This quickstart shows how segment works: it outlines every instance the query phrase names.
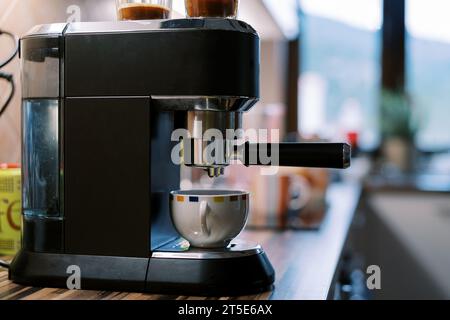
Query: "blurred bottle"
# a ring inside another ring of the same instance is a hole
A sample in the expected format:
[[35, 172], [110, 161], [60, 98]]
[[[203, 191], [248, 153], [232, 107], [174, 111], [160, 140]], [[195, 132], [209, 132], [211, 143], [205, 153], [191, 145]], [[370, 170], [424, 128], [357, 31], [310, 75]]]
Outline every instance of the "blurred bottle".
[[352, 147], [352, 157], [357, 157], [359, 153], [360, 149], [359, 144], [359, 134], [358, 132], [350, 131], [346, 133], [346, 140]]
[[343, 139], [346, 139], [348, 143], [352, 146], [352, 155], [353, 157], [357, 156], [360, 150], [359, 142], [361, 137], [362, 129], [364, 124], [364, 120], [363, 116], [362, 107], [358, 100], [351, 98], [345, 101], [342, 107], [339, 117], [339, 125], [341, 134]]

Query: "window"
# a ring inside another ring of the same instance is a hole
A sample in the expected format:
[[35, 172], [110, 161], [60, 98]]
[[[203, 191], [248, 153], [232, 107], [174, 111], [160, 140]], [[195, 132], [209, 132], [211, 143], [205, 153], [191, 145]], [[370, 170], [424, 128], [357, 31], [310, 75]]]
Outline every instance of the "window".
[[308, 135], [318, 135], [334, 139], [339, 139], [350, 131], [359, 133], [360, 146], [364, 149], [372, 149], [379, 144], [378, 113], [380, 78], [380, 33], [382, 18], [382, 0], [300, 0], [302, 13], [301, 22], [301, 53], [300, 104], [299, 127], [302, 133]]
[[418, 133], [416, 139], [419, 149], [426, 151], [432, 151], [450, 148], [450, 131], [449, 127], [450, 117], [450, 20], [448, 16], [450, 11], [450, 0], [406, 0], [406, 19], [408, 35], [407, 42], [407, 90], [410, 95], [417, 117]]

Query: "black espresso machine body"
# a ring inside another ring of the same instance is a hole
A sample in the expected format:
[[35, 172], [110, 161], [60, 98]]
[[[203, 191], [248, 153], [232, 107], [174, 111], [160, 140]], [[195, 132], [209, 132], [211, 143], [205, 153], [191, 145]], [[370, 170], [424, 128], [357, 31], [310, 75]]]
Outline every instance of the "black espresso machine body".
[[180, 168], [171, 160], [172, 150], [176, 143], [170, 138], [175, 129], [186, 127], [186, 114], [189, 110], [239, 114], [250, 109], [259, 99], [259, 37], [249, 25], [236, 20], [218, 19], [183, 19], [157, 21], [57, 24], [38, 26], [21, 40], [23, 95], [23, 247], [11, 265], [10, 278], [17, 283], [36, 286], [67, 287], [77, 271], [81, 289], [119, 290], [178, 294], [235, 295], [270, 290], [274, 280], [274, 271], [263, 250], [258, 246], [237, 243], [222, 253], [187, 249], [172, 225], [169, 212], [169, 192], [180, 188]]

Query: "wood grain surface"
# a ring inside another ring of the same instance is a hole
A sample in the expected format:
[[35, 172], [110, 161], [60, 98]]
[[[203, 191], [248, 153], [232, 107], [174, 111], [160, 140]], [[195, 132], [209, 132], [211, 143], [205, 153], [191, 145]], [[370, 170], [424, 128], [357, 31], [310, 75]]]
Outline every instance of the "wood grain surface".
[[[211, 298], [201, 297], [171, 296], [134, 293], [95, 291], [74, 291], [64, 289], [27, 287], [15, 284], [8, 280], [8, 275], [6, 269], [0, 269], [0, 300], [13, 300], [17, 299], [30, 300], [171, 300], [203, 300], [207, 299], [236, 300], [321, 300], [327, 299], [330, 291], [340, 258], [360, 196], [360, 188], [355, 185], [347, 185], [339, 184], [331, 187], [328, 193], [329, 208], [326, 219], [319, 231], [275, 231], [271, 230], [257, 231], [246, 231], [241, 235], [242, 239], [260, 243], [267, 253], [276, 271], [275, 291], [251, 296]], [[2, 260], [8, 260], [4, 256]]]

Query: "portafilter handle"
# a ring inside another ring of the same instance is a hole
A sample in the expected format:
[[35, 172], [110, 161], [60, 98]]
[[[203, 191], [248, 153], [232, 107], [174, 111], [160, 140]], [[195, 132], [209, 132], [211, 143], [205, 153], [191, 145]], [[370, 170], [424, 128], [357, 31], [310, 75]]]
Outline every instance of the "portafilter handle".
[[[295, 167], [323, 168], [344, 169], [350, 167], [351, 161], [351, 145], [344, 143], [300, 143], [260, 144], [252, 144], [247, 142], [241, 146], [239, 152], [242, 163], [247, 166], [254, 165], [268, 166]], [[278, 157], [273, 157], [271, 153], [278, 153]]]

